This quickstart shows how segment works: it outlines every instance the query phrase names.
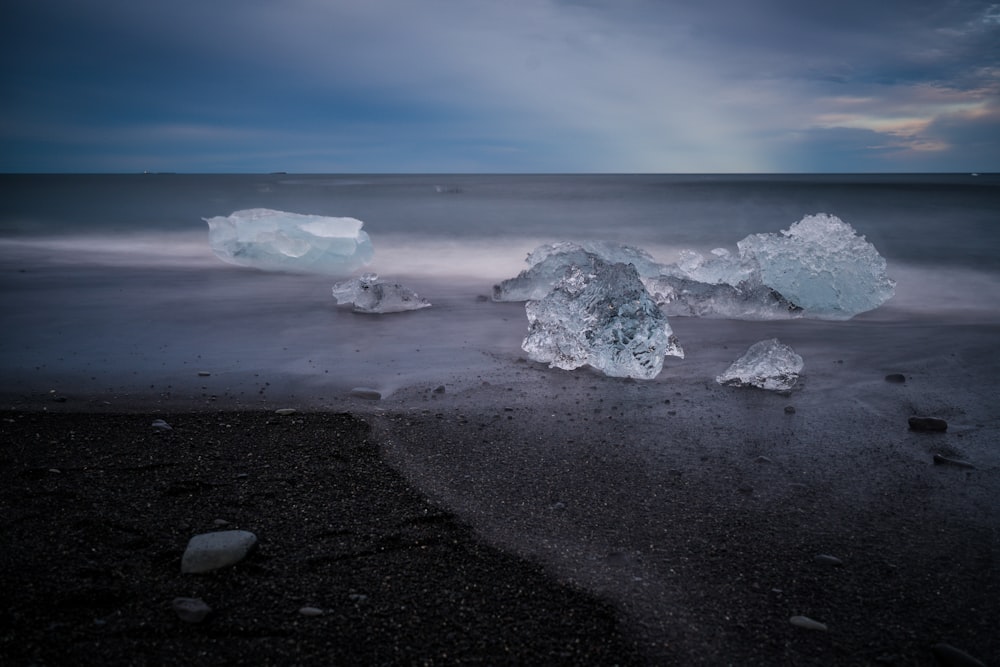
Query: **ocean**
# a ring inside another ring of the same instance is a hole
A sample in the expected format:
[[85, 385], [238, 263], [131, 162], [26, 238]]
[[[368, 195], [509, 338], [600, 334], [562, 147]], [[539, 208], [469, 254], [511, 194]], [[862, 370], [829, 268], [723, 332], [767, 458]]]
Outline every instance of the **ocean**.
[[[7, 175], [0, 177], [0, 252], [5, 308], [0, 316], [5, 338], [0, 364], [6, 392], [125, 396], [252, 405], [285, 398], [316, 406], [328, 405], [354, 386], [376, 388], [387, 397], [401, 387], [430, 383], [463, 386], [518, 360], [526, 323], [521, 305], [484, 302], [493, 284], [522, 270], [526, 254], [541, 242], [607, 240], [644, 248], [660, 261], [672, 261], [680, 249], [731, 248], [748, 233], [780, 231], [808, 214], [827, 212], [848, 222], [886, 257], [898, 294], [882, 308], [855, 318], [856, 323], [1000, 323], [1000, 179], [997, 175], [231, 175], [137, 174], [133, 175]], [[376, 248], [371, 271], [414, 288], [435, 305], [425, 311], [379, 317], [354, 314], [333, 304], [330, 277], [258, 272], [225, 264], [209, 251], [205, 218], [252, 207], [359, 218]], [[754, 323], [674, 323], [683, 346], [684, 328], [708, 326], [719, 333], [754, 328]], [[657, 378], [664, 382], [695, 362], [690, 355]], [[790, 332], [809, 328], [809, 322], [772, 325]], [[819, 325], [818, 332], [839, 330], [833, 325]], [[822, 335], [808, 345], [826, 345]]]

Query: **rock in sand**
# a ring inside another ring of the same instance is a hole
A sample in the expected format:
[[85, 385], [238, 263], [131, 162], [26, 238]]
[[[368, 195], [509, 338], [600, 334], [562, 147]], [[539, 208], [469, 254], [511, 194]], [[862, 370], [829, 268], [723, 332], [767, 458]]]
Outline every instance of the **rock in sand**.
[[910, 430], [922, 432], [945, 432], [947, 429], [947, 422], [943, 419], [929, 417], [911, 416], [908, 421]]
[[182, 573], [202, 573], [207, 572], [234, 564], [242, 560], [256, 544], [257, 538], [253, 532], [238, 530], [228, 530], [199, 534], [191, 538], [182, 557], [181, 569]]
[[176, 597], [172, 603], [172, 608], [181, 620], [190, 623], [199, 623], [205, 619], [212, 610], [201, 598]]

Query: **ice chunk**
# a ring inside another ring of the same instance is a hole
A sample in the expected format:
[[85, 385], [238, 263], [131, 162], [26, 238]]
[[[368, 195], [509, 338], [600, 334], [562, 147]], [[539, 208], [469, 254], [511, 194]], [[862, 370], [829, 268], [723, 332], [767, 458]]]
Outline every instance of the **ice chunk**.
[[530, 358], [562, 369], [571, 370], [588, 364], [610, 376], [651, 379], [660, 373], [666, 355], [683, 357], [683, 352], [672, 332], [666, 317], [653, 301], [640, 281], [636, 268], [630, 264], [605, 262], [599, 259], [593, 259], [582, 266], [572, 265], [566, 268], [562, 278], [543, 299], [527, 301], [526, 308], [530, 332], [521, 345]]
[[750, 386], [777, 391], [788, 391], [793, 388], [803, 367], [803, 359], [788, 346], [781, 343], [775, 338], [755, 343], [721, 375], [716, 378], [717, 382], [724, 385], [741, 387]]
[[770, 288], [752, 280], [746, 280], [734, 285], [723, 283], [711, 283], [667, 275], [642, 279], [651, 296], [667, 316], [686, 316], [750, 320], [773, 320], [800, 317], [802, 309], [791, 303], [780, 294]]
[[218, 216], [204, 219], [209, 227], [209, 242], [215, 255], [229, 263], [271, 271], [283, 271], [337, 275], [347, 275], [371, 262], [374, 251], [368, 234], [362, 230], [363, 222], [354, 218], [307, 215], [276, 210], [259, 208], [236, 211], [228, 216]]
[[416, 310], [432, 306], [432, 304], [409, 289], [399, 284], [380, 281], [376, 273], [367, 273], [358, 278], [344, 281], [333, 286], [332, 293], [338, 304], [352, 304], [354, 312], [369, 313], [389, 313]]
[[754, 262], [758, 267], [761, 283], [775, 290], [789, 301], [804, 309], [808, 316], [829, 319], [847, 319], [859, 313], [874, 309], [893, 296], [895, 283], [886, 275], [886, 261], [863, 236], [858, 236], [852, 227], [835, 216], [820, 213], [804, 218], [779, 234], [756, 234], [748, 236], [738, 243], [741, 259]]
[[653, 276], [659, 273], [661, 267], [643, 250], [628, 246], [599, 241], [581, 243], [563, 242], [542, 245], [534, 249], [526, 259], [530, 267], [514, 278], [506, 280], [494, 286], [493, 301], [521, 301], [542, 299], [563, 277], [567, 268], [574, 265], [580, 267], [590, 266], [598, 259], [606, 262], [632, 264], [642, 276]]

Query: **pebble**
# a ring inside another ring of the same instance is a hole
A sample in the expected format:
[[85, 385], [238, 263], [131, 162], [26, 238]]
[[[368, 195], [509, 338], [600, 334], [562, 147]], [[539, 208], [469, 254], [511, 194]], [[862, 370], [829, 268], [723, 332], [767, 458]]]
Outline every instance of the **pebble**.
[[291, 415], [296, 413], [296, 409], [292, 408], [283, 408], [275, 410], [276, 415], [285, 416]]
[[792, 414], [796, 413], [796, 408], [793, 406], [789, 405], [784, 408], [784, 412], [787, 414]]
[[947, 422], [942, 419], [930, 417], [923, 417], [915, 416], [909, 418], [908, 422], [910, 430], [925, 432], [945, 432], [947, 429]]
[[181, 620], [190, 623], [201, 623], [212, 610], [201, 598], [176, 597], [172, 603], [172, 608]]
[[836, 557], [831, 555], [825, 554], [819, 554], [814, 557], [814, 562], [821, 564], [835, 566], [843, 566], [843, 561]]
[[206, 371], [200, 371], [196, 374], [200, 377], [207, 377], [211, 375], [211, 373]]
[[933, 461], [935, 465], [950, 465], [965, 468], [975, 468], [975, 466], [968, 462], [943, 456], [938, 454], [934, 454]]
[[443, 385], [438, 385], [433, 391], [433, 393], [441, 394], [446, 393], [446, 387]]
[[380, 400], [382, 397], [381, 393], [377, 390], [371, 388], [361, 387], [355, 387], [350, 390], [350, 395], [354, 397], [370, 400]]
[[218, 518], [214, 520], [213, 519], [213, 524], [220, 527], [230, 525], [230, 522], [224, 519]]
[[368, 595], [356, 593], [353, 593], [348, 596], [350, 600], [357, 603], [364, 602], [368, 601]]
[[805, 629], [821, 631], [827, 631], [828, 629], [827, 625], [805, 616], [793, 616], [789, 619], [791, 624]]
[[904, 375], [900, 373], [892, 373], [885, 376], [885, 381], [889, 383], [901, 384], [905, 383], [906, 379]]
[[256, 544], [258, 538], [252, 532], [240, 530], [228, 530], [199, 534], [191, 538], [182, 557], [181, 568], [182, 573], [204, 573], [234, 564], [242, 560]]
[[302, 606], [298, 611], [298, 613], [304, 616], [313, 617], [322, 615], [324, 613], [322, 609], [316, 607], [310, 606]]
[[965, 652], [957, 648], [946, 643], [939, 643], [932, 646], [931, 650], [941, 663], [947, 667], [985, 667], [985, 663]]
[[172, 427], [168, 423], [161, 419], [156, 419], [151, 424], [152, 428], [160, 430], [172, 430]]

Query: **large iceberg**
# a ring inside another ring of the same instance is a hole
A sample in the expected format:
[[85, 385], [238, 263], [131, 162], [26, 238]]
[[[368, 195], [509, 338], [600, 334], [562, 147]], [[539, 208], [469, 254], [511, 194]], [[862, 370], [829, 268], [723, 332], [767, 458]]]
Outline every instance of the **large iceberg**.
[[610, 376], [652, 379], [661, 372], [665, 355], [683, 357], [684, 353], [673, 334], [665, 316], [650, 297], [633, 265], [591, 258], [584, 266], [567, 266], [562, 277], [543, 299], [527, 301], [526, 308], [530, 332], [521, 345], [530, 358], [562, 369], [571, 370], [588, 364]]
[[676, 263], [661, 265], [640, 249], [610, 243], [592, 242], [582, 244], [560, 243], [541, 246], [528, 255], [529, 268], [493, 287], [495, 301], [541, 300], [571, 266], [589, 267], [595, 261], [633, 264], [648, 292], [668, 317], [674, 315], [756, 320], [801, 317], [844, 320], [877, 307], [893, 296], [894, 283], [886, 274], [886, 259], [848, 224], [831, 215], [819, 214], [805, 217], [781, 233], [753, 234], [738, 242], [738, 255], [717, 247], [708, 257], [691, 250], [682, 250]]
[[414, 310], [430, 307], [432, 304], [412, 290], [397, 283], [390, 283], [379, 280], [378, 275], [374, 273], [367, 273], [358, 278], [345, 281], [333, 285], [332, 294], [339, 304], [351, 304], [355, 312], [366, 313], [390, 313]]
[[848, 319], [859, 313], [876, 308], [893, 296], [895, 283], [886, 275], [886, 262], [873, 245], [857, 234], [851, 226], [835, 216], [820, 213], [805, 217], [779, 234], [756, 234], [748, 236], [737, 244], [742, 260], [755, 263], [758, 268], [761, 283], [771, 288], [802, 309], [808, 316], [826, 319]]
[[804, 364], [802, 357], [776, 339], [768, 339], [754, 344], [722, 374], [715, 378], [717, 382], [724, 385], [740, 387], [757, 387], [763, 389], [784, 392], [790, 391], [795, 385]]
[[218, 216], [204, 219], [209, 227], [209, 242], [215, 255], [229, 263], [271, 271], [285, 271], [303, 273], [316, 273], [345, 276], [371, 262], [374, 252], [369, 236], [362, 230], [363, 222], [353, 218], [301, 214], [269, 209], [258, 208], [236, 211], [228, 216]]

